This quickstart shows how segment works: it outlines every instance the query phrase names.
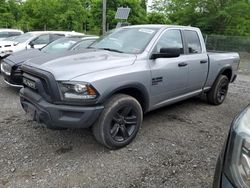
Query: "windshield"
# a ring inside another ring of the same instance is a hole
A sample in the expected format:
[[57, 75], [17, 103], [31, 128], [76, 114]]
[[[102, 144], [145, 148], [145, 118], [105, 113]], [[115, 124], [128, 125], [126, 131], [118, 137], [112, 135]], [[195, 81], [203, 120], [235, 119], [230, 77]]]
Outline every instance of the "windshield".
[[72, 38], [74, 37], [70, 38], [61, 38], [52, 42], [40, 50], [47, 53], [61, 52], [66, 51], [72, 47], [75, 43], [81, 40], [81, 38], [76, 38], [78, 37]]
[[74, 45], [71, 49], [72, 50], [77, 50], [84, 49], [90, 46], [96, 39], [87, 39], [82, 41], [81, 41]]
[[34, 34], [30, 33], [27, 33], [23, 34], [15, 38], [14, 41], [20, 43], [26, 42], [26, 41], [35, 36]]
[[157, 31], [157, 29], [153, 28], [120, 28], [116, 30], [103, 36], [90, 46], [90, 48], [104, 49], [106, 50], [115, 51], [123, 53], [137, 54], [143, 52], [147, 45], [150, 41]]

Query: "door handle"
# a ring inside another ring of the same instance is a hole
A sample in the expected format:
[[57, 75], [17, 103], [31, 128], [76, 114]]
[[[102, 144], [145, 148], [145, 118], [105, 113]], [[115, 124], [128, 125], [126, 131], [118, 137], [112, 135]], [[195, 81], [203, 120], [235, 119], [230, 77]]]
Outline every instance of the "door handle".
[[209, 61], [205, 60], [201, 60], [200, 63], [203, 64], [207, 63]]
[[178, 66], [181, 67], [187, 66], [187, 63], [183, 62], [181, 63], [179, 63]]

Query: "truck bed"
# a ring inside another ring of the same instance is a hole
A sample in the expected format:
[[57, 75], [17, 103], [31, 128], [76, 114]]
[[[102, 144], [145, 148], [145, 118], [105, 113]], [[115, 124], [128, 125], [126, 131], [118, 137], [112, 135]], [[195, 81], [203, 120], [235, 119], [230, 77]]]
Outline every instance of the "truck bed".
[[206, 87], [211, 87], [216, 78], [219, 74], [219, 73], [222, 69], [222, 67], [224, 68], [228, 67], [232, 67], [232, 77], [230, 81], [232, 82], [233, 80], [233, 76], [236, 75], [237, 75], [238, 67], [239, 67], [240, 59], [239, 54], [235, 52], [224, 52], [214, 51], [210, 51], [208, 52], [207, 53], [208, 57], [210, 66], [209, 67], [209, 72], [206, 84]]

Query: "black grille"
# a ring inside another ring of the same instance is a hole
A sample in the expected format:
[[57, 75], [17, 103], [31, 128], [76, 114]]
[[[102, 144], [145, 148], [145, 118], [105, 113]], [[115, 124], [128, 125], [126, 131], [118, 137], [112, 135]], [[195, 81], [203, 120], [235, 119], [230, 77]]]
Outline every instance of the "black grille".
[[37, 69], [25, 65], [21, 67], [23, 77], [28, 79], [34, 81], [36, 85], [36, 89], [25, 86], [27, 89], [27, 87], [34, 92], [38, 93], [41, 96], [47, 101], [51, 103], [55, 103], [59, 101], [60, 101], [60, 94], [57, 85], [56, 81], [51, 73]]

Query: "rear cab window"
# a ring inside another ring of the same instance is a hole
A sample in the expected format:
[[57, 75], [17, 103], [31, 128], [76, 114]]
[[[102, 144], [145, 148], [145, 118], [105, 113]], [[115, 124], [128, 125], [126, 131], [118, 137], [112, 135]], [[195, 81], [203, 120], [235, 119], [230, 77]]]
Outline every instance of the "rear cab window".
[[50, 42], [54, 41], [60, 38], [65, 37], [65, 35], [63, 34], [50, 34]]
[[0, 31], [0, 38], [4, 38], [9, 37], [9, 36], [8, 32], [2, 31]]
[[84, 49], [91, 45], [95, 40], [93, 39], [88, 39], [90, 40], [85, 40], [80, 42], [75, 46], [71, 49], [75, 50]]
[[22, 34], [21, 32], [9, 32], [9, 37], [16, 36], [18, 36]]
[[202, 49], [200, 40], [197, 32], [195, 31], [188, 30], [184, 30], [183, 33], [185, 38], [187, 49], [187, 53], [190, 54], [198, 54], [202, 53]]
[[38, 45], [48, 44], [50, 42], [49, 38], [49, 34], [43, 34], [45, 35], [41, 35], [37, 37], [37, 38], [33, 40], [33, 44]]

